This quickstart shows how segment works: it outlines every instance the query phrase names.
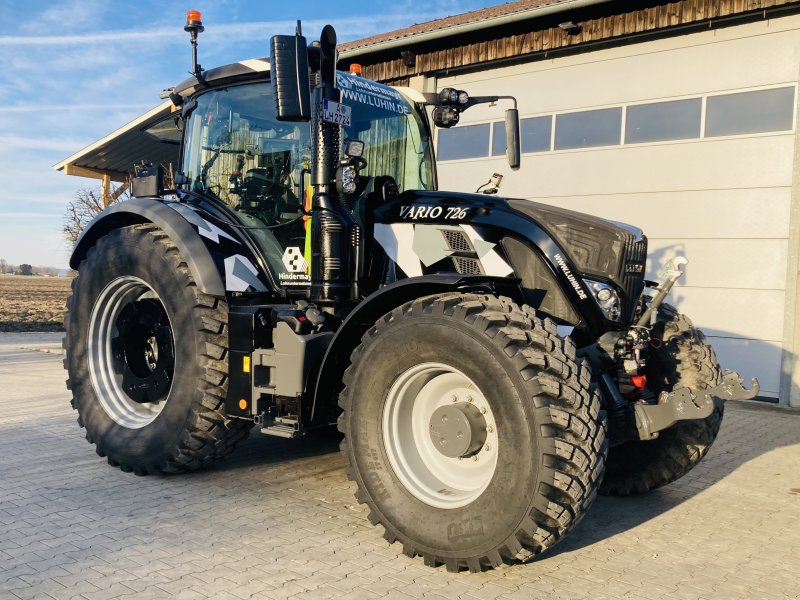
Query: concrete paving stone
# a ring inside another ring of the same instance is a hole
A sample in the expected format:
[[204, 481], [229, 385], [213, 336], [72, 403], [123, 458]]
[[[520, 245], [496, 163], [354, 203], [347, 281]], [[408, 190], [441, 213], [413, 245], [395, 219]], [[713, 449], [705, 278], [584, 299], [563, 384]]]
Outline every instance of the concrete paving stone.
[[43, 571], [38, 571], [32, 575], [23, 575], [19, 578], [32, 585], [44, 581], [53, 579], [54, 577], [63, 576], [70, 576], [70, 572], [61, 567], [52, 567]]
[[261, 581], [253, 580], [245, 584], [232, 586], [230, 592], [235, 596], [239, 597], [243, 600], [262, 597], [267, 591], [275, 589], [274, 587]]
[[[538, 586], [531, 584], [527, 584], [522, 586], [513, 592], [509, 592], [499, 597], [498, 600], [539, 600], [550, 599], [554, 597], [553, 592], [543, 590]], [[563, 598], [569, 598], [572, 590], [562, 593], [558, 595]]]
[[480, 589], [472, 593], [488, 600], [498, 598], [510, 591], [507, 587], [498, 585], [497, 583], [492, 582], [490, 583], [485, 583]]
[[58, 592], [63, 586], [52, 581], [53, 580], [49, 580], [30, 585], [26, 583], [23, 587], [8, 590], [12, 598], [17, 598], [20, 600], [35, 600], [52, 590]]
[[51, 586], [43, 597], [50, 598], [54, 600], [70, 600], [74, 598], [83, 598], [82, 594], [95, 592], [101, 589], [88, 580], [76, 582], [73, 586], [65, 587]]
[[330, 588], [326, 586], [322, 586], [311, 590], [307, 590], [291, 596], [291, 600], [339, 600], [343, 595], [341, 591], [335, 588]]
[[[169, 574], [162, 572], [152, 572], [142, 576], [137, 575], [132, 578], [127, 578], [120, 582], [137, 592], [141, 592], [158, 585], [172, 582], [175, 578]], [[103, 585], [107, 584], [109, 580], [103, 579]]]
[[410, 600], [416, 597], [408, 594], [407, 594], [402, 591], [398, 590], [392, 590], [385, 595], [380, 597], [383, 600]]
[[[197, 581], [189, 582], [189, 589], [198, 593], [204, 594], [211, 598], [215, 598], [219, 594], [223, 593], [233, 595], [232, 591], [237, 584], [225, 578], [219, 578], [209, 583]], [[262, 582], [265, 587], [269, 587], [267, 584]]]
[[262, 595], [273, 600], [285, 600], [301, 593], [309, 591], [293, 581], [288, 581], [270, 590], [266, 590]]

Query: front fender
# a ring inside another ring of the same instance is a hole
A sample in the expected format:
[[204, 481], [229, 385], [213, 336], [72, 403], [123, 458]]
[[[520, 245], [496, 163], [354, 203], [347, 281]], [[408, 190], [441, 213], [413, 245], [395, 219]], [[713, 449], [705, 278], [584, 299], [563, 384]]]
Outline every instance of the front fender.
[[358, 304], [349, 314], [338, 329], [327, 350], [317, 371], [317, 380], [308, 388], [314, 390], [314, 399], [310, 410], [309, 421], [315, 424], [325, 424], [335, 417], [334, 411], [338, 395], [342, 388], [342, 375], [349, 364], [352, 351], [357, 347], [364, 333], [382, 316], [405, 303], [421, 297], [455, 291], [483, 291], [506, 295], [517, 301], [522, 301], [520, 296], [519, 279], [508, 277], [498, 277], [482, 275], [467, 275], [456, 273], [442, 273], [417, 277], [407, 278], [385, 286]]

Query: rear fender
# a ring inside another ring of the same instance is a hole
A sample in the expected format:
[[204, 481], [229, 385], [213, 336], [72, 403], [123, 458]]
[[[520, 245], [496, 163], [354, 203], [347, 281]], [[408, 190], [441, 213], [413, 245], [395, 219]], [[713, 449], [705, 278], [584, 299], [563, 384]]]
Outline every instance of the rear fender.
[[236, 229], [221, 222], [212, 222], [189, 205], [183, 203], [141, 198], [134, 198], [113, 205], [94, 218], [86, 227], [77, 241], [70, 259], [70, 266], [77, 270], [88, 251], [101, 237], [116, 229], [136, 224], [151, 223], [163, 230], [178, 248], [187, 264], [199, 289], [207, 294], [221, 297], [230, 292], [267, 292], [271, 290], [270, 277], [242, 239]]

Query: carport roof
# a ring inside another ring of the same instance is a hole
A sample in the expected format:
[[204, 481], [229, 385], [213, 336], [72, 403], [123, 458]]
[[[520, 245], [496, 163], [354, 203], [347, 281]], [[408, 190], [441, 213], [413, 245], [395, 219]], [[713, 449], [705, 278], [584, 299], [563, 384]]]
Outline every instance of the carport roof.
[[175, 159], [176, 149], [144, 133], [146, 129], [169, 115], [173, 109], [172, 101], [167, 100], [140, 116], [95, 142], [54, 165], [54, 169], [72, 175], [95, 178], [101, 178], [106, 174], [114, 181], [124, 182], [128, 177], [132, 165], [141, 161], [157, 163], [162, 162], [170, 162]]

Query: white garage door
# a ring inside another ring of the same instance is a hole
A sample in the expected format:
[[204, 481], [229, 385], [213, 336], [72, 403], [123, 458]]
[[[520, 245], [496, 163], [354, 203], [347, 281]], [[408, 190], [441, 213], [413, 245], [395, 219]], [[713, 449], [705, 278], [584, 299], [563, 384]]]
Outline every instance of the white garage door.
[[786, 296], [787, 263], [794, 154], [798, 72], [800, 68], [800, 17], [795, 16], [529, 64], [440, 79], [437, 88], [450, 86], [468, 90], [473, 95], [515, 94], [519, 102], [523, 142], [522, 169], [512, 174], [504, 159], [505, 145], [501, 107], [476, 106], [464, 114], [460, 127], [437, 133], [440, 188], [474, 192], [494, 172], [505, 174], [501, 195], [533, 199], [641, 226], [651, 240], [648, 278], [654, 278], [667, 259], [681, 253], [690, 260], [685, 276], [671, 294], [672, 301], [709, 335], [723, 366], [761, 379], [763, 395], [777, 397], [779, 392], [785, 308], [795, 302]]

